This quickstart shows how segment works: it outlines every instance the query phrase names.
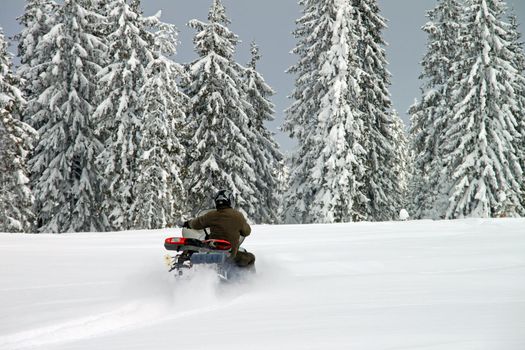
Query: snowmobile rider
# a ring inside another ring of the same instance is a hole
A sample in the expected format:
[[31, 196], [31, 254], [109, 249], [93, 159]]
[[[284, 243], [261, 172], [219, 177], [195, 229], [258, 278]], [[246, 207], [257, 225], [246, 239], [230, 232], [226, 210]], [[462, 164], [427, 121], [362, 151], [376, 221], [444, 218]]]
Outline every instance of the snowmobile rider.
[[220, 239], [228, 241], [232, 244], [231, 253], [230, 257], [237, 266], [242, 267], [250, 267], [254, 266], [255, 260], [254, 254], [240, 250], [239, 252], [239, 244], [240, 236], [247, 237], [251, 232], [251, 228], [242, 213], [233, 208], [234, 199], [232, 191], [228, 190], [221, 190], [216, 193], [214, 200], [216, 209], [192, 220], [185, 221], [183, 227], [200, 230], [206, 228], [210, 228], [210, 239]]

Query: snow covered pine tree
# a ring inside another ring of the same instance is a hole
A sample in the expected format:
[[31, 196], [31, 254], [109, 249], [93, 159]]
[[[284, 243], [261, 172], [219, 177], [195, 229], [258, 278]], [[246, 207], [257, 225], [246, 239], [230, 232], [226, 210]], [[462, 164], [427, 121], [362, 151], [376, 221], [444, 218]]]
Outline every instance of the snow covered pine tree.
[[209, 208], [212, 203], [211, 197], [219, 188], [228, 188], [235, 193], [238, 206], [250, 216], [255, 214], [259, 205], [255, 184], [255, 161], [250, 152], [250, 141], [256, 139], [250, 124], [248, 109], [252, 108], [245, 99], [241, 73], [243, 69], [233, 59], [234, 50], [239, 38], [226, 27], [230, 22], [225, 13], [225, 9], [220, 0], [214, 0], [208, 15], [208, 24], [194, 19], [188, 25], [198, 31], [193, 41], [199, 58], [188, 66], [189, 74], [189, 84], [184, 88], [191, 101], [191, 110], [189, 114], [191, 138], [188, 157], [189, 169], [186, 184], [188, 191], [188, 206], [197, 212], [201, 209]]
[[439, 185], [442, 175], [442, 145], [446, 142], [443, 133], [451, 101], [452, 91], [449, 86], [451, 74], [451, 66], [459, 48], [458, 46], [463, 10], [460, 3], [456, 0], [439, 0], [437, 6], [427, 14], [429, 20], [422, 29], [428, 33], [428, 49], [422, 61], [423, 72], [420, 77], [424, 81], [421, 100], [412, 106], [409, 111], [412, 117], [410, 132], [411, 148], [414, 153], [414, 173], [411, 181], [410, 206], [410, 213], [415, 218], [429, 218], [438, 219], [443, 213], [448, 201], [447, 195], [439, 192]]
[[33, 197], [29, 185], [27, 158], [36, 137], [36, 131], [21, 120], [21, 111], [24, 106], [25, 102], [18, 87], [20, 81], [11, 71], [11, 58], [7, 50], [7, 43], [0, 28], [0, 213], [0, 232], [30, 232], [34, 228]]
[[93, 28], [100, 24], [100, 17], [92, 11], [91, 2], [83, 0], [66, 0], [59, 8], [55, 16], [52, 28], [41, 39], [33, 53], [45, 68], [45, 74], [41, 74], [40, 87], [36, 89], [41, 95], [31, 97], [34, 124], [40, 126], [38, 131], [40, 137], [31, 160], [32, 180], [34, 184], [35, 206], [37, 211], [39, 232], [58, 232], [99, 231], [104, 228], [104, 216], [100, 214], [99, 205], [101, 198], [99, 183], [100, 177], [95, 162], [95, 156], [101, 152], [102, 145], [94, 134], [93, 111], [96, 105], [95, 92], [95, 76], [98, 70], [104, 47], [100, 39], [92, 35]]
[[166, 57], [176, 53], [177, 31], [173, 25], [161, 23], [157, 17], [150, 17], [149, 21], [150, 27], [158, 29], [155, 33], [155, 59], [149, 63], [146, 69], [146, 81], [140, 92], [140, 98], [144, 113], [142, 123], [140, 127], [140, 140], [139, 149], [141, 154], [137, 162], [139, 173], [134, 188], [135, 195], [132, 207], [133, 227], [144, 229], [154, 229], [172, 226], [181, 221], [185, 210], [186, 200], [181, 171], [185, 160], [185, 150], [180, 141], [185, 138], [186, 111], [190, 100], [178, 89], [177, 80], [185, 76], [183, 67]]
[[351, 3], [345, 0], [325, 0], [320, 2], [308, 1], [299, 2], [304, 6], [304, 15], [298, 22], [298, 28], [295, 33], [299, 40], [294, 52], [299, 55], [299, 62], [288, 71], [297, 74], [296, 87], [292, 95], [295, 101], [287, 111], [286, 119], [283, 129], [289, 132], [290, 136], [298, 138], [299, 148], [293, 156], [290, 178], [291, 182], [284, 198], [284, 213], [286, 222], [306, 223], [321, 222], [339, 222], [361, 220], [366, 218], [365, 206], [366, 198], [361, 180], [365, 172], [366, 152], [363, 148], [363, 120], [357, 105], [358, 85], [355, 77], [359, 74], [354, 59], [357, 41]]
[[358, 40], [356, 48], [355, 64], [358, 68], [357, 82], [359, 87], [358, 108], [362, 115], [364, 139], [363, 146], [366, 152], [366, 164], [364, 176], [358, 180], [365, 184], [366, 208], [366, 219], [376, 221], [392, 220], [397, 219], [399, 210], [404, 207], [406, 182], [407, 175], [406, 162], [402, 159], [406, 151], [406, 145], [403, 124], [399, 116], [391, 110], [392, 106], [390, 94], [388, 90], [390, 83], [390, 74], [386, 67], [388, 63], [386, 59], [385, 48], [386, 44], [382, 37], [382, 30], [386, 28], [385, 19], [379, 14], [380, 10], [376, 0], [352, 0], [354, 10], [355, 28]]
[[298, 27], [295, 34], [299, 41], [294, 51], [299, 57], [299, 62], [288, 71], [297, 75], [295, 91], [291, 94], [295, 101], [288, 110], [283, 129], [289, 132], [290, 136], [298, 139], [299, 146], [292, 158], [291, 182], [285, 195], [283, 211], [287, 222], [338, 222], [362, 220], [390, 220], [396, 218], [404, 202], [401, 171], [406, 172], [405, 168], [400, 168], [402, 151], [395, 118], [390, 109], [391, 103], [388, 91], [389, 77], [381, 32], [385, 25], [375, 0], [357, 1], [343, 1], [331, 0], [315, 1], [303, 0], [304, 16], [298, 20]]
[[277, 178], [280, 165], [281, 165], [282, 155], [272, 133], [265, 127], [264, 122], [274, 120], [274, 106], [269, 97], [274, 94], [273, 89], [266, 83], [261, 75], [256, 69], [256, 64], [261, 59], [258, 46], [252, 41], [251, 48], [252, 59], [243, 72], [243, 79], [245, 86], [246, 100], [250, 103], [251, 107], [248, 111], [252, 132], [255, 138], [249, 142], [250, 152], [253, 156], [255, 163], [255, 181], [256, 190], [254, 195], [257, 199], [258, 205], [254, 207], [256, 211], [249, 217], [256, 223], [274, 223], [278, 222], [277, 213], [279, 207], [280, 195], [278, 187], [279, 183]]
[[[511, 27], [509, 31], [509, 37], [508, 39], [511, 44], [508, 49], [513, 52], [512, 53], [517, 71], [517, 79], [514, 86], [516, 97], [516, 104], [514, 108], [515, 115], [517, 119], [517, 128], [522, 140], [517, 143], [517, 155], [520, 160], [520, 165], [522, 170], [525, 170], [525, 55], [524, 46], [521, 37], [521, 33], [518, 27], [518, 21], [515, 13], [511, 12], [509, 18]], [[521, 206], [525, 208], [525, 181], [522, 181], [521, 192], [522, 190], [521, 201]]]
[[411, 167], [412, 165], [412, 160], [410, 156], [409, 143], [405, 129], [405, 125], [403, 121], [399, 116], [395, 108], [392, 112], [392, 123], [390, 126], [394, 145], [395, 145], [394, 151], [395, 153], [393, 157], [396, 161], [396, 164], [393, 164], [392, 173], [397, 176], [396, 185], [395, 184], [396, 193], [392, 194], [393, 196], [397, 196], [396, 204], [400, 210], [407, 208], [409, 203], [409, 187], [412, 171]]
[[452, 111], [444, 123], [443, 134], [447, 142], [443, 146], [443, 165], [446, 176], [440, 184], [443, 193], [448, 193], [449, 203], [440, 216], [447, 218], [515, 216], [524, 214], [520, 196], [520, 187], [523, 180], [523, 172], [519, 164], [517, 147], [522, 138], [517, 129], [517, 117], [515, 109], [517, 102], [516, 91], [520, 90], [515, 84], [520, 81], [519, 72], [512, 47], [512, 43], [508, 41], [511, 25], [502, 20], [506, 7], [505, 2], [496, 0], [467, 0], [463, 20], [464, 25], [461, 40], [461, 51], [454, 59], [450, 87], [453, 92], [451, 101]]
[[140, 1], [134, 0], [129, 4], [124, 0], [113, 0], [105, 9], [109, 25], [106, 31], [108, 43], [108, 61], [103, 69], [99, 72], [100, 84], [98, 93], [103, 99], [96, 109], [97, 131], [104, 144], [104, 151], [97, 157], [97, 162], [103, 170], [104, 186], [104, 197], [102, 203], [102, 210], [108, 217], [109, 225], [105, 229], [122, 230], [134, 228], [133, 209], [136, 198], [134, 187], [137, 183], [140, 174], [139, 163], [142, 156], [140, 145], [143, 128], [145, 108], [141, 94], [147, 81], [147, 67], [155, 58], [155, 41], [154, 34], [147, 30], [147, 20], [141, 15]]
[[43, 122], [35, 123], [34, 117], [41, 108], [38, 98], [46, 87], [42, 82], [42, 78], [41, 74], [45, 72], [46, 66], [45, 62], [49, 61], [49, 53], [45, 52], [40, 52], [37, 48], [42, 39], [50, 30], [53, 26], [55, 15], [58, 9], [58, 5], [53, 0], [28, 0], [25, 9], [24, 14], [18, 18], [18, 20], [23, 29], [15, 38], [18, 42], [18, 56], [21, 63], [16, 74], [21, 78], [22, 86], [22, 90], [28, 102], [23, 112], [22, 120], [38, 130]]

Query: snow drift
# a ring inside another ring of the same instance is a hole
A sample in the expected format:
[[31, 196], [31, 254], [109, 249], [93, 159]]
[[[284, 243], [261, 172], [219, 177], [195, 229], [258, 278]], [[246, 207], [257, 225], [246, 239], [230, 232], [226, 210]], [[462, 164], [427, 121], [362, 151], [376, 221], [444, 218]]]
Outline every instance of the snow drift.
[[0, 234], [0, 350], [29, 349], [156, 349], [177, 347], [183, 349], [337, 349], [376, 350], [387, 349], [450, 350], [525, 349], [525, 219], [501, 220], [416, 221], [397, 223], [371, 223], [289, 226], [256, 226], [244, 246], [257, 255], [257, 277], [241, 284], [220, 284], [213, 272], [204, 270], [188, 279], [177, 281], [165, 271], [163, 238], [179, 234], [177, 230], [141, 231], [52, 235]]

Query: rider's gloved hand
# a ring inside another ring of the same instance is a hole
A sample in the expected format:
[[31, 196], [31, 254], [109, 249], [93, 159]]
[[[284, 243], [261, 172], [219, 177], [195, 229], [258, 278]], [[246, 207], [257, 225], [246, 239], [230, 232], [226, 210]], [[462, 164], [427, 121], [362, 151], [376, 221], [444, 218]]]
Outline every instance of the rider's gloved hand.
[[190, 228], [189, 221], [184, 221], [182, 222], [183, 221], [179, 222], [178, 221], [177, 226], [184, 228]]

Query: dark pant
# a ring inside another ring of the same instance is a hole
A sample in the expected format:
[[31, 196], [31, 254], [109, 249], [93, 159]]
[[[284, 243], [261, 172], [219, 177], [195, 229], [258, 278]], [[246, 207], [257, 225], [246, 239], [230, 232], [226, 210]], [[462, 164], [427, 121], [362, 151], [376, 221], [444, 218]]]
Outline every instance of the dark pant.
[[248, 267], [254, 265], [255, 261], [255, 255], [251, 253], [247, 252], [238, 251], [234, 259], [235, 264], [240, 267]]

